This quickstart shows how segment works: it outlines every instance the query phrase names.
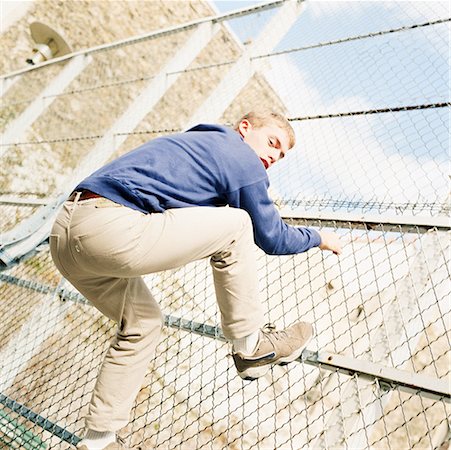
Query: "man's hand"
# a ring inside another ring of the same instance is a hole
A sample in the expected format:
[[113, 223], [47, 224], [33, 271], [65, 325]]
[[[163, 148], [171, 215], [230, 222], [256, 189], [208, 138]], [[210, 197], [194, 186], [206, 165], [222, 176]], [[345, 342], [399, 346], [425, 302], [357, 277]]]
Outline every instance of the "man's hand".
[[333, 232], [327, 232], [321, 231], [319, 232], [321, 239], [321, 243], [319, 247], [322, 250], [329, 250], [338, 255], [341, 254], [342, 250], [341, 244], [339, 238], [337, 234]]

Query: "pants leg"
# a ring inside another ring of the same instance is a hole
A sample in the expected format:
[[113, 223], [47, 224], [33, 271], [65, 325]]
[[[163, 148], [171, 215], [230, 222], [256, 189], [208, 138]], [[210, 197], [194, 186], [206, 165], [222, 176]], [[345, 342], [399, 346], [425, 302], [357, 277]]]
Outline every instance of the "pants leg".
[[145, 215], [124, 207], [97, 207], [98, 201], [78, 203], [66, 203], [53, 228], [51, 238], [51, 251], [56, 265], [67, 279], [104, 314], [118, 323], [118, 332], [109, 349], [99, 373], [86, 422], [87, 426], [98, 431], [117, 430], [127, 423], [130, 410], [144, 378], [147, 366], [153, 355], [161, 328], [162, 318], [159, 307], [139, 275], [178, 267], [195, 260], [207, 257], [211, 258], [218, 303], [220, 309], [224, 334], [229, 338], [243, 337], [261, 327], [263, 320], [262, 308], [257, 296], [257, 280], [255, 254], [251, 221], [246, 212], [231, 208], [192, 208], [169, 210], [162, 214]]
[[134, 262], [133, 271], [137, 273], [150, 273], [179, 267], [193, 261], [209, 257], [213, 273], [217, 301], [220, 310], [223, 333], [229, 339], [240, 338], [250, 334], [263, 325], [263, 309], [258, 297], [258, 287], [256, 255], [251, 218], [244, 210], [230, 208], [192, 207], [194, 208], [173, 209], [157, 216], [163, 223], [161, 236], [153, 245], [151, 252]]
[[76, 284], [77, 289], [88, 298], [93, 299], [93, 305], [108, 317], [118, 323], [118, 327], [116, 335], [113, 339], [103, 361], [93, 392], [88, 414], [85, 418], [86, 426], [97, 431], [116, 431], [128, 423], [130, 410], [142, 384], [149, 364], [153, 357], [158, 342], [163, 321], [159, 306], [151, 294], [141, 277], [120, 279], [104, 277], [94, 277], [88, 281], [83, 281]]

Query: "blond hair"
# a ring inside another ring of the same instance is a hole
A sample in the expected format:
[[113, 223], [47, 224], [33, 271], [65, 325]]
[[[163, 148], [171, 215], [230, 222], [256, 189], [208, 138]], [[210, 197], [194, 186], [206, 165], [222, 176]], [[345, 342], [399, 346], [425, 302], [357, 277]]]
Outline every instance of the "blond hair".
[[291, 149], [295, 144], [296, 139], [294, 131], [290, 123], [285, 116], [276, 112], [272, 111], [251, 111], [244, 115], [239, 120], [235, 125], [235, 130], [238, 130], [240, 123], [244, 120], [248, 120], [251, 125], [255, 128], [260, 128], [271, 125], [275, 125], [279, 127], [284, 130], [287, 134], [289, 139], [289, 148]]

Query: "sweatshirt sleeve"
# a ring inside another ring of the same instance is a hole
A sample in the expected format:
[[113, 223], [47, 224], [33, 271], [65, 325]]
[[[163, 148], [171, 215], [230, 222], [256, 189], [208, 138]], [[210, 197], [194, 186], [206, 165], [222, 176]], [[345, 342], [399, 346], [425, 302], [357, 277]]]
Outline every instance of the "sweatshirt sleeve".
[[228, 204], [233, 207], [241, 208], [247, 211], [252, 219], [255, 242], [265, 253], [272, 255], [284, 255], [301, 253], [320, 245], [321, 241], [319, 233], [315, 230], [311, 228], [299, 227], [290, 226], [284, 222], [268, 194], [269, 183], [266, 181], [261, 181], [227, 194], [228, 198]]

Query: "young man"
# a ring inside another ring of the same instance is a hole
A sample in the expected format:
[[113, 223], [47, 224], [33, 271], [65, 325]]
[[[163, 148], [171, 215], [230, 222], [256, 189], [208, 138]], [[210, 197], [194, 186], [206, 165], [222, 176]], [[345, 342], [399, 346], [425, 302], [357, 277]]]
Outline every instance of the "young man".
[[267, 253], [277, 255], [301, 253], [315, 247], [340, 253], [341, 249], [337, 234], [289, 226], [282, 220], [267, 192], [269, 184], [266, 170], [285, 155], [295, 144], [294, 130], [286, 119], [275, 113], [250, 113], [241, 118], [234, 129], [216, 125], [199, 125], [183, 133], [157, 138], [124, 155], [100, 169], [79, 184], [66, 202], [55, 223], [50, 236], [51, 253], [57, 267], [70, 282], [105, 315], [118, 323], [118, 332], [107, 353], [99, 374], [86, 419], [87, 433], [78, 448], [85, 450], [127, 448], [115, 440], [115, 432], [127, 424], [130, 411], [158, 342], [162, 321], [161, 310], [143, 280], [142, 275], [181, 266], [198, 259], [210, 258], [223, 333], [233, 344], [233, 358], [239, 375], [245, 379], [255, 379], [265, 374], [271, 365], [289, 362], [300, 356], [313, 334], [311, 324], [299, 322], [280, 332], [265, 326], [264, 312], [258, 299], [257, 272], [254, 248], [255, 243]]

